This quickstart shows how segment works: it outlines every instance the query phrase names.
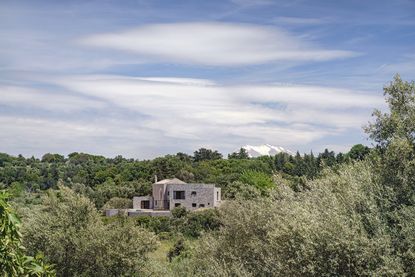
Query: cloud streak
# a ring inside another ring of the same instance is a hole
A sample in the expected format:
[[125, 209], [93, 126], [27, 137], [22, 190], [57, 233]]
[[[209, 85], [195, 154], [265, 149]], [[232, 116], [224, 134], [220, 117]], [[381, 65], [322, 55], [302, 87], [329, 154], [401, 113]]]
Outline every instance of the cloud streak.
[[37, 89], [20, 86], [10, 86], [0, 85], [1, 96], [0, 105], [4, 105], [19, 108], [34, 108], [47, 111], [52, 111], [64, 113], [75, 112], [82, 110], [101, 109], [105, 107], [105, 104], [99, 101], [77, 96], [71, 95], [67, 93], [58, 93], [49, 91], [45, 89]]
[[303, 145], [309, 145], [328, 136], [345, 136], [350, 132], [356, 132], [368, 120], [372, 108], [383, 105], [383, 97], [362, 92], [331, 87], [296, 85], [268, 84], [224, 85], [209, 79], [170, 77], [131, 77], [120, 75], [84, 75], [35, 75], [37, 88], [25, 85], [1, 85], [0, 107], [13, 109], [21, 112], [11, 114], [0, 112], [0, 132], [3, 145], [7, 145], [12, 153], [29, 153], [39, 155], [43, 152], [55, 151], [60, 152], [84, 151], [111, 156], [122, 154], [129, 157], [150, 157], [172, 151], [189, 151], [202, 147], [211, 147], [224, 151], [232, 151], [240, 145], [251, 144], [258, 144], [267, 142], [296, 150]]
[[[264, 85], [226, 86], [205, 79], [146, 77], [129, 77], [114, 75], [81, 75], [50, 78], [49, 82], [63, 91], [68, 91], [86, 99], [94, 99], [93, 106], [86, 101], [84, 105], [74, 102], [66, 102], [74, 109], [100, 109], [95, 103], [105, 103], [99, 116], [89, 117], [88, 121], [65, 119], [65, 126], [86, 126], [87, 130], [100, 130], [94, 134], [86, 132], [86, 137], [106, 141], [99, 144], [99, 149], [110, 156], [116, 154], [108, 141], [118, 144], [122, 141], [124, 148], [129, 150], [130, 156], [135, 150], [135, 142], [140, 141], [139, 151], [145, 151], [179, 141], [182, 148], [189, 149], [208, 145], [220, 149], [231, 150], [239, 145], [269, 142], [293, 148], [310, 143], [330, 135], [343, 135], [351, 130], [359, 129], [367, 120], [373, 107], [382, 105], [382, 97], [342, 89], [310, 86]], [[46, 100], [43, 106], [31, 104], [28, 96], [26, 104], [22, 99], [20, 104], [42, 109], [50, 110], [54, 103]], [[8, 100], [0, 100], [0, 104], [9, 104]], [[126, 113], [132, 116], [125, 117]]]
[[92, 35], [79, 40], [81, 44], [94, 47], [114, 49], [136, 54], [142, 57], [146, 57], [152, 61], [168, 61], [185, 64], [194, 64], [214, 66], [233, 66], [259, 64], [274, 62], [299, 62], [322, 61], [353, 57], [359, 54], [351, 51], [325, 49], [314, 45], [281, 29], [255, 25], [231, 23], [205, 22], [192, 22], [190, 23], [153, 24], [125, 31]]

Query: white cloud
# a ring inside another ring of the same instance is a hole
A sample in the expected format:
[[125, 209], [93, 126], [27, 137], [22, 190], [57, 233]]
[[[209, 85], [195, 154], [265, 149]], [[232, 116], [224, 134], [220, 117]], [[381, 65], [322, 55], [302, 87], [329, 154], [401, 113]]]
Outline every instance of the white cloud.
[[0, 151], [7, 151], [7, 153], [16, 155], [20, 154], [41, 156], [49, 152], [53, 153], [68, 154], [72, 152], [83, 152], [108, 156], [122, 155], [126, 157], [143, 158], [149, 158], [164, 152], [163, 143], [171, 147], [172, 143], [168, 143], [155, 132], [144, 128], [137, 128], [134, 121], [125, 121], [115, 120], [110, 117], [102, 118], [98, 120], [89, 118], [85, 120], [77, 119], [58, 119], [47, 117], [38, 117], [19, 115], [14, 116], [0, 115], [0, 143], [3, 147]]
[[404, 55], [399, 61], [395, 63], [385, 64], [381, 66], [378, 70], [383, 73], [390, 75], [398, 73], [402, 75], [406, 78], [414, 78], [412, 77], [415, 73], [415, 54], [410, 54], [412, 55]]
[[206, 81], [188, 80], [188, 79], [163, 82], [163, 78], [132, 78], [113, 76], [76, 76], [55, 81], [67, 89], [102, 99], [119, 107], [137, 112], [144, 115], [145, 119], [140, 121], [140, 126], [158, 131], [169, 137], [201, 140], [221, 134], [221, 136], [234, 135], [265, 140], [269, 136], [276, 136], [281, 137], [285, 132], [285, 137], [293, 144], [304, 142], [309, 142], [320, 137], [326, 133], [328, 129], [334, 132], [339, 132], [349, 128], [359, 128], [366, 122], [372, 108], [382, 104], [382, 97], [342, 89], [306, 86], [220, 86]]
[[85, 45], [103, 48], [116, 49], [138, 54], [141, 58], [145, 57], [153, 61], [170, 61], [178, 63], [220, 66], [232, 66], [267, 63], [272, 62], [284, 62], [291, 61], [295, 62], [322, 61], [357, 56], [356, 52], [339, 50], [329, 50], [318, 47], [281, 29], [246, 24], [203, 22], [193, 22], [191, 23], [179, 23], [146, 25], [135, 29], [114, 33], [98, 34], [83, 38], [79, 41]]
[[327, 22], [327, 19], [320, 18], [300, 17], [289, 17], [281, 16], [274, 19], [273, 22], [281, 24], [296, 25], [314, 25], [321, 24]]
[[333, 151], [337, 153], [342, 152], [342, 153], [346, 153], [350, 150], [353, 145], [354, 144], [326, 144], [328, 145], [324, 145], [324, 147], [320, 149], [318, 149], [319, 152], [323, 152], [326, 149], [330, 149], [328, 150]]
[[25, 108], [35, 108], [49, 111], [68, 112], [93, 109], [97, 109], [105, 107], [105, 104], [99, 101], [77, 96], [55, 92], [51, 92], [45, 89], [36, 89], [19, 86], [10, 86], [0, 85], [0, 104], [14, 107]]
[[[258, 144], [268, 142], [295, 150], [300, 145], [306, 145], [322, 139], [326, 136], [344, 135], [357, 130], [368, 120], [372, 108], [382, 102], [382, 96], [376, 96], [365, 93], [335, 88], [309, 86], [267, 85], [224, 86], [208, 80], [154, 77], [129, 77], [113, 75], [84, 75], [80, 76], [48, 77], [48, 82], [56, 88], [55, 93], [49, 92], [45, 94], [37, 90], [11, 87], [1, 90], [0, 104], [31, 108], [37, 110], [73, 112], [71, 117], [55, 118], [53, 114], [45, 117], [23, 115], [19, 116], [0, 116], [0, 131], [3, 135], [0, 140], [14, 149], [25, 149], [29, 145], [34, 149], [25, 151], [32, 154], [35, 148], [42, 152], [59, 151], [59, 147], [68, 153], [74, 151], [84, 151], [112, 156], [119, 154], [131, 157], [150, 157], [164, 153], [170, 149], [177, 151], [195, 150], [202, 145], [230, 151], [244, 144]], [[88, 117], [76, 117], [77, 111], [88, 112]], [[13, 137], [20, 138], [13, 141]]]

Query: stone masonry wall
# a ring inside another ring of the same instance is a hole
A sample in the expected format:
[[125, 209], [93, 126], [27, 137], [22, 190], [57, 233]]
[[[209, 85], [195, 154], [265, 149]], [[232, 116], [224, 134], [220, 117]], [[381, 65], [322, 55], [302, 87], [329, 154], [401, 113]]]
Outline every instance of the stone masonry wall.
[[[207, 208], [211, 208], [216, 206], [219, 204], [216, 200], [216, 191], [221, 188], [217, 188], [212, 184], [170, 184], [167, 188], [167, 196], [169, 200], [170, 204], [170, 210], [174, 209], [177, 203], [189, 210], [193, 210], [204, 207]], [[185, 199], [174, 199], [174, 191], [185, 191]]]

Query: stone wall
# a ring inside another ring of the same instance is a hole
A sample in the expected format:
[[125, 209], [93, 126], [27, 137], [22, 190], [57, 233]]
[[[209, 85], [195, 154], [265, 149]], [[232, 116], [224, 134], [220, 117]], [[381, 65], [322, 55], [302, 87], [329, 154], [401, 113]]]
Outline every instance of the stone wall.
[[154, 207], [153, 201], [153, 197], [151, 196], [140, 196], [138, 197], [133, 197], [133, 209], [141, 209], [141, 201], [149, 201], [150, 203], [149, 209], [153, 209]]
[[[216, 200], [218, 194], [220, 198], [220, 188], [215, 188], [214, 184], [171, 184], [167, 186], [167, 192], [170, 205], [170, 210], [174, 209], [178, 205], [190, 210], [194, 210], [200, 208], [210, 208], [218, 206], [220, 202]], [[184, 191], [185, 195], [185, 199], [174, 199], [174, 191]]]

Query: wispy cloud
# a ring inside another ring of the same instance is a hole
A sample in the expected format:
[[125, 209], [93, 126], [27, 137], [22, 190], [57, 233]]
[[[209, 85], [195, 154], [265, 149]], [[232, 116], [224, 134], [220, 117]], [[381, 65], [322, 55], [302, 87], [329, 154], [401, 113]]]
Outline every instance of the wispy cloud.
[[302, 17], [295, 17], [279, 16], [281, 17], [277, 17], [272, 21], [278, 24], [298, 25], [316, 25], [320, 24], [327, 23], [328, 19], [326, 18], [322, 18]]
[[275, 1], [269, 0], [230, 0], [230, 2], [235, 3], [233, 4], [239, 5], [243, 7], [250, 7], [255, 6], [270, 5], [275, 4]]
[[[223, 85], [205, 79], [150, 77], [130, 77], [114, 75], [83, 75], [73, 76], [50, 77], [47, 81], [53, 86], [54, 93], [37, 89], [29, 89], [24, 87], [6, 86], [1, 87], [4, 96], [0, 100], [0, 106], [10, 106], [20, 109], [32, 110], [32, 114], [10, 115], [0, 115], [0, 132], [4, 134], [2, 140], [12, 141], [11, 135], [21, 138], [12, 143], [16, 149], [35, 143], [37, 151], [51, 151], [60, 148], [69, 151], [80, 151], [88, 146], [91, 151], [112, 156], [120, 153], [129, 156], [150, 157], [162, 148], [180, 141], [180, 149], [186, 150], [209, 145], [229, 152], [240, 144], [269, 142], [295, 149], [299, 145], [312, 143], [329, 135], [343, 135], [358, 128], [366, 122], [372, 107], [382, 104], [382, 97], [343, 89], [312, 86], [286, 85]], [[75, 116], [79, 112], [92, 111], [87, 117]], [[48, 117], [38, 116], [43, 111], [53, 111]], [[73, 116], [58, 116], [62, 113], [73, 113]], [[112, 145], [123, 145], [121, 149]]]
[[[89, 145], [94, 152], [109, 155], [117, 155], [116, 150], [125, 155], [147, 157], [159, 152], [162, 148], [180, 141], [180, 149], [192, 149], [208, 145], [228, 152], [242, 144], [270, 142], [295, 149], [299, 145], [311, 143], [328, 135], [341, 135], [358, 128], [366, 122], [372, 107], [382, 103], [382, 97], [342, 89], [310, 86], [264, 85], [225, 86], [205, 79], [149, 77], [129, 77], [113, 75], [56, 76], [47, 80], [56, 87], [56, 94], [59, 90], [76, 95], [54, 99], [61, 104], [41, 98], [33, 103], [33, 98], [41, 95], [37, 90], [8, 90], [12, 96], [0, 99], [0, 105], [18, 105], [40, 111], [61, 109], [65, 111], [94, 110], [98, 111], [86, 118], [68, 117], [60, 118], [38, 118], [35, 114], [30, 117], [25, 115], [3, 118], [0, 132], [28, 139], [22, 145], [29, 144], [28, 140], [36, 139], [37, 149], [50, 149], [51, 144], [64, 149], [75, 149], [81, 145]], [[73, 132], [72, 139], [64, 138], [68, 132]], [[111, 145], [122, 145], [122, 150]], [[58, 128], [60, 124], [65, 131]], [[97, 142], [92, 148], [93, 140]], [[44, 137], [49, 138], [41, 142]]]
[[55, 91], [51, 91], [45, 88], [43, 89], [37, 89], [20, 86], [10, 86], [0, 85], [1, 96], [0, 101], [0, 105], [14, 107], [20, 109], [24, 108], [37, 109], [49, 111], [57, 111], [62, 113], [69, 112], [74, 112], [82, 110], [100, 109], [105, 107], [105, 104], [99, 101], [82, 97], [66, 94], [68, 93], [59, 93]]
[[392, 63], [384, 64], [378, 68], [378, 71], [385, 73], [390, 75], [398, 73], [403, 75], [408, 78], [414, 78], [411, 76], [414, 76], [415, 72], [415, 55], [413, 54], [411, 55], [405, 55], [398, 61], [396, 63]]
[[143, 26], [130, 30], [112, 33], [93, 35], [79, 40], [82, 44], [95, 47], [116, 49], [131, 52], [154, 61], [164, 62], [168, 61], [177, 63], [225, 66], [233, 66], [288, 61], [300, 62], [313, 61], [322, 61], [357, 56], [356, 52], [341, 50], [330, 50], [314, 46], [310, 43], [283, 30], [279, 29], [255, 25], [228, 23], [198, 22], [185, 23], [157, 24]]

